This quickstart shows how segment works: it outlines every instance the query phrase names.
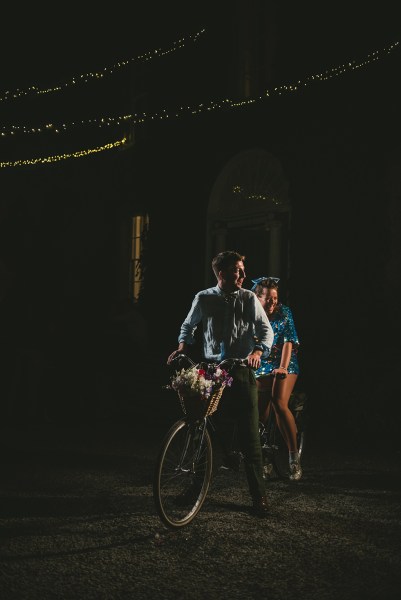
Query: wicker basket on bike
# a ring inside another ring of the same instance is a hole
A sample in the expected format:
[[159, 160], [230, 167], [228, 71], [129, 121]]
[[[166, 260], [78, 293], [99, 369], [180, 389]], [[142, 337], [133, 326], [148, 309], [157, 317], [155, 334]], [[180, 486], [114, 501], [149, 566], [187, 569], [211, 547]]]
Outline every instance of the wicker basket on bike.
[[227, 371], [216, 364], [199, 363], [181, 371], [177, 371], [171, 380], [171, 386], [178, 394], [183, 412], [189, 420], [194, 421], [202, 419], [210, 415], [216, 411], [225, 387], [231, 385], [232, 379]]

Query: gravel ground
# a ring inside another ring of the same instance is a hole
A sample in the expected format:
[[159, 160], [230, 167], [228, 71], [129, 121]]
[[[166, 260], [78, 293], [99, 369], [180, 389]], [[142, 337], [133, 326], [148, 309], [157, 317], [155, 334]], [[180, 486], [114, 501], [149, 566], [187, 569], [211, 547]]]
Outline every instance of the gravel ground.
[[399, 454], [388, 455], [322, 452], [321, 446], [310, 442], [304, 451], [304, 478], [296, 483], [272, 479], [267, 486], [271, 509], [270, 518], [260, 520], [251, 514], [244, 471], [216, 474], [202, 511], [191, 525], [179, 531], [169, 531], [161, 524], [154, 507], [151, 484], [155, 459], [165, 425], [150, 423], [140, 429], [126, 422], [104, 424], [88, 428], [62, 427], [7, 431], [2, 433], [3, 445], [1, 463], [0, 519], [1, 535], [0, 596], [1, 600], [60, 599], [64, 600], [165, 599], [245, 599], [394, 600], [401, 595], [401, 503]]

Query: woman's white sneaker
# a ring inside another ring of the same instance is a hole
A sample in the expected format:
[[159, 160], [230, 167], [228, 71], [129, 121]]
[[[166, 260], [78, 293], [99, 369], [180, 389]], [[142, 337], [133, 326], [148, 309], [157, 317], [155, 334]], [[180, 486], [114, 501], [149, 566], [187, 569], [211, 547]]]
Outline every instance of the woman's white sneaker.
[[301, 479], [302, 475], [302, 470], [301, 465], [299, 460], [291, 462], [290, 461], [289, 468], [290, 468], [289, 479], [292, 481], [297, 481]]

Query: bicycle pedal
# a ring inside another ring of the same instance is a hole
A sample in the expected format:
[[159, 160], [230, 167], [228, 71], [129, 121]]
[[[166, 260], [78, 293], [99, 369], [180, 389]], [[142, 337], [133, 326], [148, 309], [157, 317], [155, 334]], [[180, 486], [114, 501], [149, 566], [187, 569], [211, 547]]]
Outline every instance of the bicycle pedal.
[[227, 455], [224, 460], [223, 465], [221, 465], [220, 469], [227, 470], [231, 470], [237, 472], [239, 472], [241, 463], [243, 458], [241, 453], [237, 452], [234, 452]]

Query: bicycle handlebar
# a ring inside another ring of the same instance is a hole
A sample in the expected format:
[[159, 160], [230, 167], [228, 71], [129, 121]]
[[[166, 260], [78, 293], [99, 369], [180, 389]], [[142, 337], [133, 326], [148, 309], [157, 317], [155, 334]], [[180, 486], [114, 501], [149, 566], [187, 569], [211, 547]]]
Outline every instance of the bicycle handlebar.
[[175, 362], [179, 360], [184, 360], [191, 366], [196, 366], [196, 364], [190, 357], [183, 353], [181, 353], [176, 355], [171, 359], [170, 364], [171, 365]]
[[[202, 365], [212, 366], [221, 368], [225, 367], [225, 369], [229, 371], [236, 366], [248, 366], [248, 362], [247, 358], [239, 359], [241, 358], [229, 358], [223, 359], [220, 363], [203, 361], [196, 363], [187, 355], [182, 352], [174, 357], [171, 361], [170, 366], [176, 361], [180, 360], [184, 360], [188, 364], [188, 368], [198, 366], [202, 367]], [[277, 377], [278, 379], [282, 379], [286, 378], [286, 374], [279, 373], [275, 374], [271, 373], [271, 377]]]
[[248, 362], [247, 358], [242, 359], [236, 358], [226, 358], [228, 359], [224, 359], [217, 365], [220, 367], [224, 366], [222, 365], [227, 365], [228, 369], [230, 369], [234, 367], [235, 366], [248, 366]]
[[[243, 359], [233, 358], [228, 358], [220, 362], [217, 366], [222, 367], [225, 363], [229, 363], [228, 370], [229, 370], [235, 366], [249, 366], [247, 358]], [[286, 374], [280, 373], [274, 374], [272, 371], [271, 375], [272, 377], [276, 377], [279, 379], [284, 379], [286, 378]]]
[[247, 358], [242, 359], [238, 358], [227, 358], [218, 363], [214, 362], [203, 361], [196, 363], [188, 356], [186, 354], [180, 353], [171, 360], [170, 365], [172, 365], [175, 361], [182, 360], [186, 361], [190, 367], [199, 366], [205, 365], [218, 367], [222, 368], [224, 367], [228, 370], [232, 369], [235, 366], [248, 366], [248, 362]]

